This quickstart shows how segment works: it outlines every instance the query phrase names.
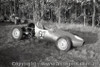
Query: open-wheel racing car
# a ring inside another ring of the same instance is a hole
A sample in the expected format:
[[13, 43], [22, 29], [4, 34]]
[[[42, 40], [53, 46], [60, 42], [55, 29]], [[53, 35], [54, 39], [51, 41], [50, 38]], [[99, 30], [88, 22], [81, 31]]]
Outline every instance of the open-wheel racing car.
[[55, 42], [55, 44], [59, 50], [64, 51], [68, 51], [71, 47], [71, 46], [75, 47], [82, 46], [84, 42], [84, 40], [80, 37], [71, 33], [70, 32], [59, 29], [58, 28], [54, 30], [52, 29], [53, 30], [43, 28], [39, 28], [38, 26], [38, 22], [37, 24], [33, 23], [29, 23], [27, 26], [19, 27], [17, 27], [13, 28], [12, 33], [12, 38], [16, 40], [20, 40], [25, 37], [31, 38], [29, 37], [34, 38], [41, 39]]

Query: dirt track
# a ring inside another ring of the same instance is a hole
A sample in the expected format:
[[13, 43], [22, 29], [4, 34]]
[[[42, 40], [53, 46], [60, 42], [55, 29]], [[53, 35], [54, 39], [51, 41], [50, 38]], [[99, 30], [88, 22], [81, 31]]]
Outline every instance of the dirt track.
[[[77, 48], [73, 48], [68, 52], [60, 52], [56, 49], [55, 44], [50, 42], [40, 41], [39, 42], [36, 40], [31, 39], [27, 40], [15, 41], [11, 38], [11, 29], [15, 26], [11, 25], [5, 26], [7, 25], [3, 25], [1, 26], [0, 27], [0, 67], [18, 67], [20, 66], [12, 65], [12, 62], [33, 62], [41, 64], [38, 66], [43, 67], [67, 67], [65, 66], [72, 67], [97, 67], [99, 63], [94, 66], [94, 65], [91, 64], [94, 63], [93, 59], [98, 60], [94, 62], [98, 62], [97, 61], [99, 62], [99, 58], [98, 55], [100, 55], [99, 53], [95, 53], [93, 49], [90, 47], [94, 47], [93, 44], [95, 44], [98, 40], [98, 35], [95, 33], [87, 32], [83, 32], [72, 30], [69, 31], [80, 36], [84, 38], [86, 42], [84, 46]], [[88, 63], [90, 64], [87, 65], [80, 65], [79, 63], [81, 63], [81, 62]], [[44, 64], [42, 63], [48, 63], [46, 62], [50, 63], [55, 63], [54, 65], [52, 64], [51, 65], [51, 66], [47, 64], [42, 65]], [[71, 65], [67, 64], [69, 65], [67, 65], [61, 64], [63, 63], [74, 63]], [[57, 65], [56, 66], [56, 62], [62, 63], [60, 64], [61, 65]], [[77, 64], [74, 64], [78, 62], [78, 66]], [[26, 65], [22, 66], [22, 67], [26, 67], [24, 66]], [[96, 48], [95, 52], [97, 50]], [[28, 66], [27, 64], [26, 66]]]

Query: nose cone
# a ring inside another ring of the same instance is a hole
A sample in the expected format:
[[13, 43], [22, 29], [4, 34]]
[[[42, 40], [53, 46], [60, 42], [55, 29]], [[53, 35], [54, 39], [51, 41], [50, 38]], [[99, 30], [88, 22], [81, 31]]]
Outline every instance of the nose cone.
[[82, 46], [84, 43], [84, 41], [72, 41], [74, 47]]
[[73, 36], [78, 40], [82, 41], [84, 40], [80, 37], [76, 35]]
[[84, 40], [78, 36], [75, 35], [75, 39], [72, 41], [73, 45], [74, 46], [79, 47], [77, 46], [82, 46], [84, 44]]

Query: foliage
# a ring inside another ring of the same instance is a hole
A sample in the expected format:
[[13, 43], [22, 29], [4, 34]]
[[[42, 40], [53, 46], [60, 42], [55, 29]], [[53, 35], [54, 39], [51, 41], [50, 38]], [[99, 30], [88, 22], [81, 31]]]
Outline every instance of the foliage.
[[[14, 13], [18, 14], [19, 17], [25, 17], [29, 19], [34, 19], [34, 21], [40, 21], [42, 19], [46, 21], [50, 21], [49, 20], [54, 22], [56, 21], [61, 22], [72, 21], [73, 19], [73, 23], [75, 20], [80, 20], [79, 18], [83, 16], [83, 17], [85, 16], [87, 17], [86, 21], [87, 19], [88, 21], [88, 17], [92, 16], [93, 12], [93, 1], [91, 0], [87, 1], [89, 0], [85, 1], [87, 0], [80, 0], [79, 2], [74, 0], [0, 0], [0, 14], [5, 15], [5, 14], [9, 16], [10, 14]], [[100, 12], [99, 9], [99, 0], [96, 0], [96, 6], [95, 4], [96, 10], [96, 15]], [[85, 10], [86, 15], [83, 15], [84, 13]]]

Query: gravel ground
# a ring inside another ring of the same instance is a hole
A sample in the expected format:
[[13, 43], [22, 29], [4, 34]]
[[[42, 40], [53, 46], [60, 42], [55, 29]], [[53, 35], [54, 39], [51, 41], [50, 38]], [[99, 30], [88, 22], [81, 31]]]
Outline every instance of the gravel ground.
[[[81, 37], [85, 40], [85, 44], [81, 47], [76, 48], [72, 48], [69, 52], [61, 52], [56, 49], [55, 44], [51, 42], [39, 41], [31, 39], [27, 40], [14, 41], [11, 37], [11, 31], [14, 26], [15, 28], [15, 25], [7, 25], [7, 26], [4, 24], [0, 24], [0, 67], [33, 67], [37, 66], [42, 67], [99, 67], [100, 61], [100, 33], [98, 28], [84, 27], [79, 27], [71, 28], [71, 26], [68, 30], [66, 27], [68, 26], [62, 27], [61, 27], [63, 30], [68, 31], [75, 34], [80, 36]], [[74, 27], [73, 25], [72, 27]]]

